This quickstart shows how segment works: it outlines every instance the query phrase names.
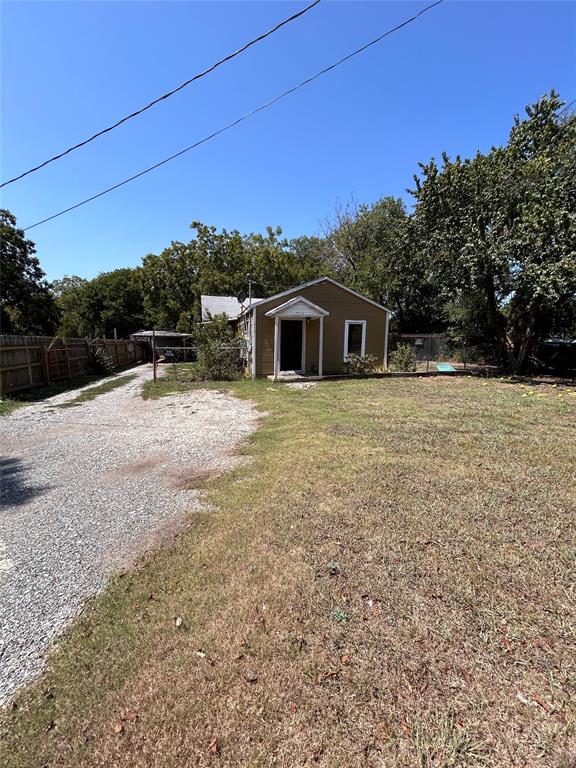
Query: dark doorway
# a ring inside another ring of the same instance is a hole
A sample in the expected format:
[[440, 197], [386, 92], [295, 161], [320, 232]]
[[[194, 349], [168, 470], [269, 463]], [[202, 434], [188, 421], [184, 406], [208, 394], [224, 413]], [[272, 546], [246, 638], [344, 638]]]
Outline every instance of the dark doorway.
[[281, 320], [281, 327], [280, 370], [285, 371], [301, 370], [302, 364], [302, 320]]

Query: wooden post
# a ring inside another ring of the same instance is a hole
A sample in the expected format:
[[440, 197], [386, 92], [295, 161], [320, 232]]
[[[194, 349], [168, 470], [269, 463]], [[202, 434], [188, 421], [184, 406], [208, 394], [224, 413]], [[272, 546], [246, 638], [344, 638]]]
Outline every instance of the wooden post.
[[250, 358], [252, 373], [252, 379], [255, 380], [257, 373], [257, 360], [256, 327], [257, 308], [255, 308], [250, 313]]
[[44, 369], [45, 373], [45, 382], [47, 385], [50, 384], [50, 376], [49, 357], [49, 353], [47, 348], [43, 346]]
[[323, 350], [324, 322], [324, 318], [320, 316], [319, 320], [320, 324], [319, 343], [319, 352], [318, 373], [319, 377], [323, 377]]
[[157, 379], [156, 364], [156, 358], [155, 335], [155, 330], [153, 330], [152, 333], [152, 351], [153, 373], [153, 379], [155, 383]]
[[65, 337], [62, 337], [63, 345], [64, 345], [65, 355], [67, 370], [67, 376], [70, 380], [71, 377], [71, 373], [70, 360], [69, 352], [67, 344], [66, 339]]
[[32, 387], [33, 383], [33, 377], [30, 356], [30, 352], [29, 347], [26, 347], [26, 355], [27, 361], [28, 375], [29, 383]]
[[277, 380], [279, 376], [280, 368], [280, 318], [275, 316], [274, 339], [274, 379]]
[[388, 354], [389, 332], [389, 323], [390, 313], [386, 311], [385, 328], [385, 335], [384, 350], [383, 365], [385, 370], [389, 369], [388, 368]]

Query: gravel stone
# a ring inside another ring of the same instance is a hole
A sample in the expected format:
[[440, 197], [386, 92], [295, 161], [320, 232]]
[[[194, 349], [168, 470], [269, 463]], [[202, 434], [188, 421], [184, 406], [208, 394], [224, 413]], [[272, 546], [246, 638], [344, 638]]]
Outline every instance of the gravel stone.
[[17, 410], [0, 420], [0, 473], [0, 706], [5, 706], [17, 690], [40, 672], [46, 655], [58, 634], [81, 612], [85, 599], [103, 589], [110, 574], [123, 568], [164, 535], [185, 522], [187, 511], [202, 508], [198, 491], [186, 489], [186, 483], [198, 475], [228, 469], [242, 460], [233, 454], [234, 447], [257, 427], [257, 415], [252, 404], [219, 392], [201, 390], [144, 401], [140, 395], [143, 381], [152, 377], [151, 365], [138, 367], [134, 381], [73, 408], [60, 409], [52, 406], [74, 399], [80, 390], [65, 393]]

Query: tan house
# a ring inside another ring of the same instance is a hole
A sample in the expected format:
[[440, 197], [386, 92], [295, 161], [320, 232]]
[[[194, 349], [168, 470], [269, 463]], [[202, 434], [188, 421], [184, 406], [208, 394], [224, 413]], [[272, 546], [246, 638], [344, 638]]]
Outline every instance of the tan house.
[[253, 378], [271, 376], [277, 379], [286, 373], [309, 374], [321, 376], [345, 372], [348, 354], [370, 354], [376, 358], [376, 365], [387, 367], [388, 330], [390, 310], [328, 277], [323, 277], [263, 299], [256, 300], [237, 318], [247, 341], [247, 367]]

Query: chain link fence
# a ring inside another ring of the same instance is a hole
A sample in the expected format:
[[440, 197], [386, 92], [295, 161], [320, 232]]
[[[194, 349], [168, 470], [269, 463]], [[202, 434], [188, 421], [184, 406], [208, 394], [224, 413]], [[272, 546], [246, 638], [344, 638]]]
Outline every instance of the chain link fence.
[[416, 370], [420, 372], [460, 370], [465, 370], [471, 362], [466, 345], [456, 343], [443, 334], [391, 334], [389, 341], [389, 365], [393, 356], [393, 352], [403, 346], [409, 347], [411, 351]]

